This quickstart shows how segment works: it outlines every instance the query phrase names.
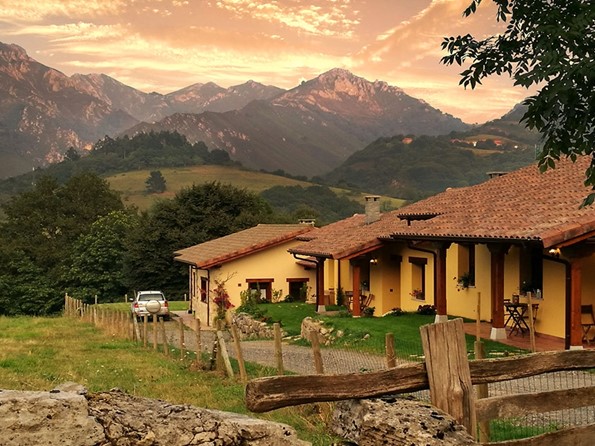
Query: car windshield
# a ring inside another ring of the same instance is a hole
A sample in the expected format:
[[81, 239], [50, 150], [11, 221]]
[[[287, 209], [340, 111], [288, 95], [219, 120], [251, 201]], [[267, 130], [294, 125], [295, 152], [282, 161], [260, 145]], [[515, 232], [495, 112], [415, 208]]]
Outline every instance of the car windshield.
[[141, 301], [160, 300], [164, 300], [164, 299], [163, 295], [159, 293], [154, 293], [156, 294], [143, 294], [139, 296], [138, 300]]

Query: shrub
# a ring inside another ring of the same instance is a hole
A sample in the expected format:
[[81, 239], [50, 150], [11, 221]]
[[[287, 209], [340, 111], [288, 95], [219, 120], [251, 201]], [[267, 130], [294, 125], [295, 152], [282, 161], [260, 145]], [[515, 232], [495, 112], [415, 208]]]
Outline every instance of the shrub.
[[373, 317], [375, 311], [375, 307], [365, 307], [363, 311], [363, 317]]
[[436, 307], [433, 305], [425, 304], [427, 305], [420, 305], [417, 310], [417, 313], [423, 315], [435, 315], [436, 313]]
[[395, 307], [397, 308], [390, 309], [392, 310], [384, 316], [400, 316], [405, 314], [406, 312], [399, 307]]

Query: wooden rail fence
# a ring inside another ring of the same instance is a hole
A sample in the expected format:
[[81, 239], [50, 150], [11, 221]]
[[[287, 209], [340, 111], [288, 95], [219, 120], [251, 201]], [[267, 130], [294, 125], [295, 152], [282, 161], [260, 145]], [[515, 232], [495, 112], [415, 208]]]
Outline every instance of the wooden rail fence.
[[[542, 413], [554, 410], [577, 408], [595, 405], [595, 386], [564, 390], [492, 397], [477, 400], [472, 386], [528, 377], [550, 372], [595, 368], [595, 350], [582, 350], [536, 353], [520, 357], [468, 361], [465, 346], [463, 323], [461, 319], [420, 327], [426, 363], [407, 364], [376, 372], [335, 375], [309, 375], [268, 377], [251, 380], [246, 387], [246, 402], [248, 409], [254, 412], [263, 412], [294, 405], [318, 402], [371, 398], [429, 389], [433, 405], [450, 414], [474, 436], [478, 436], [477, 425], [496, 418], [532, 413]], [[525, 439], [496, 443], [500, 445], [527, 446], [531, 445], [552, 446], [591, 444], [595, 434], [595, 424], [569, 428]]]

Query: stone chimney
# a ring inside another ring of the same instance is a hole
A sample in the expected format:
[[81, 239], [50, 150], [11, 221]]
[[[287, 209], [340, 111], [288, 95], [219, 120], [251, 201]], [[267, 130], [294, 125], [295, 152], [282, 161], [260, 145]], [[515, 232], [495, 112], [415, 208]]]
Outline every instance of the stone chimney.
[[380, 210], [380, 196], [374, 195], [372, 196], [366, 196], [365, 199], [366, 200], [365, 205], [365, 223], [369, 224], [379, 220], [381, 215]]
[[299, 219], [299, 224], [301, 224], [313, 226], [315, 225], [315, 219], [311, 218], [301, 218], [303, 219]]

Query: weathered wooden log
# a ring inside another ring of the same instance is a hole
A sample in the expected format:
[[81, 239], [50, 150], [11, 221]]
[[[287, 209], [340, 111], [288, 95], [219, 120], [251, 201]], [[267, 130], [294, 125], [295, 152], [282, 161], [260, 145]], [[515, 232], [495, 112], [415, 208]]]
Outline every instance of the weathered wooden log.
[[[401, 365], [395, 368], [376, 372], [339, 375], [308, 375], [258, 378], [250, 381], [246, 388], [246, 403], [249, 410], [256, 412], [263, 412], [288, 406], [317, 402], [376, 397], [428, 389], [429, 385], [425, 364], [418, 363]], [[549, 372], [595, 368], [595, 350], [575, 350], [569, 351], [536, 353], [520, 357], [469, 361], [472, 384], [483, 384], [527, 377]]]
[[425, 364], [417, 363], [403, 365], [390, 369], [375, 372], [338, 375], [313, 375], [265, 377], [252, 380], [246, 386], [246, 404], [249, 410], [256, 412], [264, 412], [288, 406], [316, 402], [366, 398], [415, 391], [429, 388]]

